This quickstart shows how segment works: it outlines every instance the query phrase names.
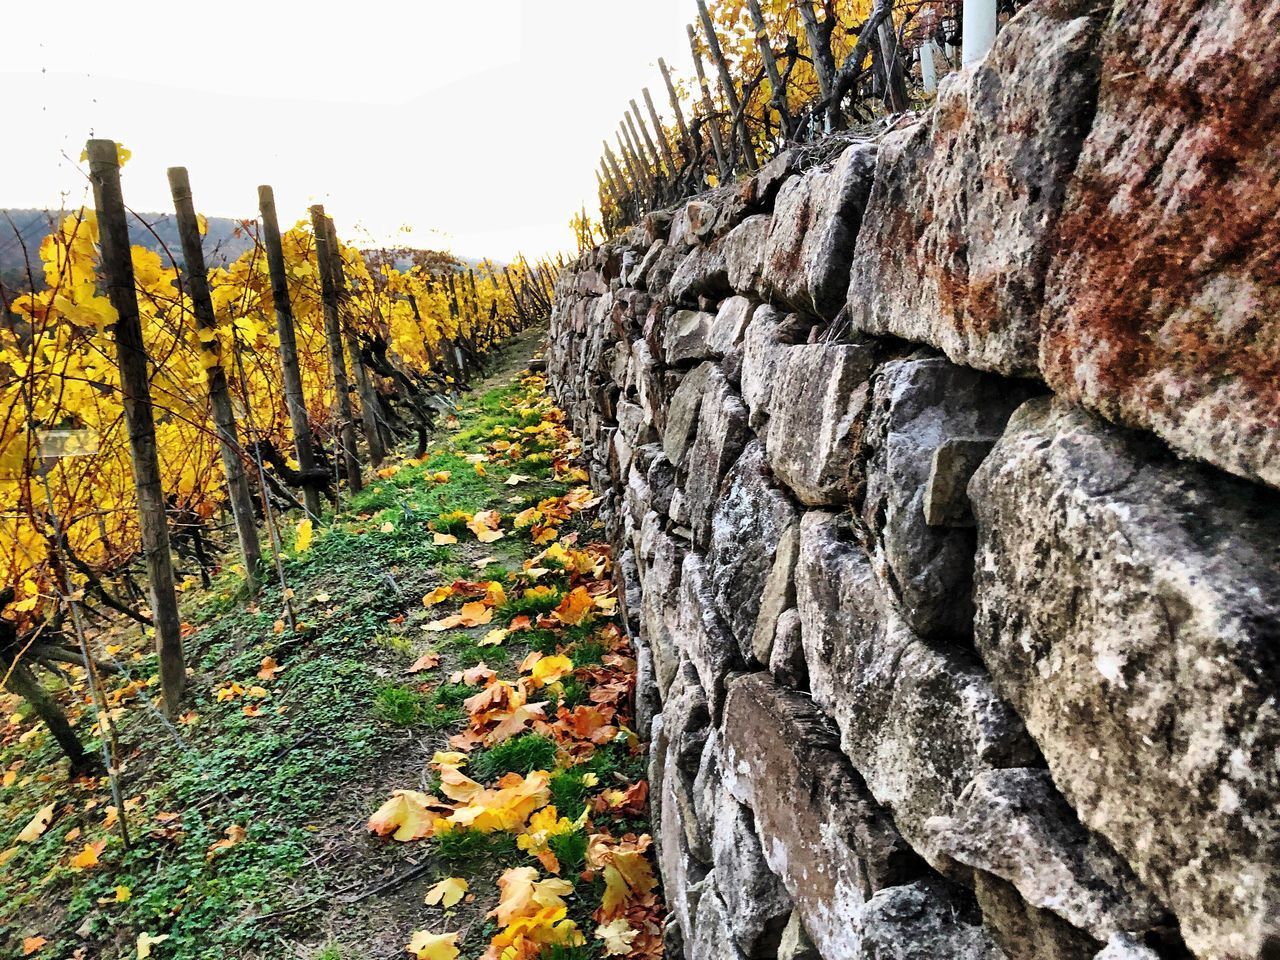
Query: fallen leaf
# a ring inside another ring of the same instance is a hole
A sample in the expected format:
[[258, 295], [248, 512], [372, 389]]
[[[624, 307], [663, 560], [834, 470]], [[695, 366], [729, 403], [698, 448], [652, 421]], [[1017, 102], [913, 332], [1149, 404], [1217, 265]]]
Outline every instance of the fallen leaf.
[[297, 524], [294, 543], [294, 552], [300, 554], [306, 552], [310, 547], [313, 537], [313, 524], [311, 518], [307, 518], [302, 520]]
[[383, 523], [380, 529], [380, 533], [389, 534], [395, 531], [394, 523], [388, 521]]
[[487, 632], [477, 643], [477, 646], [484, 646], [488, 645], [493, 646], [500, 645], [510, 633], [509, 629], [497, 628]]
[[463, 878], [449, 877], [433, 885], [427, 892], [425, 898], [426, 905], [440, 905], [447, 909], [452, 907], [460, 901], [469, 889], [467, 881]]
[[460, 955], [456, 945], [458, 933], [434, 934], [424, 931], [414, 932], [406, 950], [420, 960], [455, 960]]
[[373, 814], [367, 825], [369, 830], [381, 836], [392, 835], [393, 839], [403, 842], [422, 839], [431, 835], [438, 817], [429, 807], [438, 801], [430, 795], [415, 791], [399, 790]]
[[261, 662], [260, 668], [256, 676], [263, 681], [270, 681], [285, 668], [278, 665], [273, 657], [267, 656]]
[[512, 485], [512, 486], [529, 481], [531, 478], [528, 476], [515, 473], [509, 475], [505, 482], [506, 485]]
[[69, 864], [71, 868], [79, 870], [88, 869], [99, 864], [99, 858], [107, 843], [103, 840], [86, 844], [79, 854], [71, 859]]
[[25, 937], [22, 944], [22, 956], [29, 956], [41, 950], [48, 942], [44, 936]]
[[438, 604], [449, 598], [453, 595], [453, 590], [451, 586], [441, 586], [434, 589], [425, 595], [422, 600], [423, 606], [429, 608]]
[[48, 828], [52, 820], [56, 803], [52, 802], [40, 808], [30, 821], [17, 836], [16, 840], [20, 842], [31, 843], [40, 837]]
[[595, 606], [595, 601], [592, 595], [583, 587], [579, 586], [566, 595], [552, 613], [555, 618], [566, 625], [573, 626], [580, 624]]
[[144, 932], [139, 934], [136, 942], [137, 956], [138, 960], [148, 960], [151, 955], [152, 947], [170, 939], [168, 935], [163, 935], [153, 936]]
[[246, 837], [246, 829], [238, 825], [234, 824], [225, 829], [225, 838], [210, 845], [206, 854], [206, 859], [212, 859], [244, 841]]
[[422, 654], [409, 668], [407, 672], [411, 674], [425, 671], [436, 667], [440, 664], [441, 655], [432, 649]]
[[458, 538], [454, 535], [446, 533], [434, 532], [434, 545], [449, 545], [458, 543]]
[[620, 917], [607, 924], [599, 925], [595, 931], [596, 938], [604, 942], [604, 956], [621, 956], [630, 952], [632, 944], [639, 934], [639, 930], [633, 929], [625, 918]]

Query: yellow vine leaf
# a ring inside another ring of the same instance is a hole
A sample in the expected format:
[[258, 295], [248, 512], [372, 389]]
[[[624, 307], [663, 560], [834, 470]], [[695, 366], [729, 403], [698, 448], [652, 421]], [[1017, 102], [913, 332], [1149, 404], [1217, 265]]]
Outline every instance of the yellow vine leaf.
[[433, 934], [425, 931], [420, 931], [413, 934], [406, 950], [419, 960], [455, 960], [459, 955], [459, 951], [456, 945], [458, 933]]
[[469, 888], [468, 883], [464, 878], [450, 877], [438, 882], [429, 889], [425, 896], [426, 906], [438, 905], [448, 908], [455, 906], [467, 892]]

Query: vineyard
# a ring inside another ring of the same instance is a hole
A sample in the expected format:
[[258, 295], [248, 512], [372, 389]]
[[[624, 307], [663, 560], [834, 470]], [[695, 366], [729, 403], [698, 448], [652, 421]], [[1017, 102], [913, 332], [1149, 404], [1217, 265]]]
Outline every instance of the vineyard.
[[[1280, 667], [1280, 406], [1277, 160], [1280, 3], [1237, 0], [657, 0], [650, 7], [566, 1], [555, 13], [515, 0], [482, 16], [429, 4], [397, 11], [376, 45], [298, 20], [278, 44], [317, 50], [305, 97], [272, 58], [255, 64], [238, 139], [194, 141], [208, 169], [146, 166], [211, 102], [182, 78], [183, 110], [119, 115], [121, 143], [102, 137], [116, 78], [39, 68], [27, 125], [65, 124], [56, 165], [82, 192], [14, 189], [0, 221], [0, 960], [1264, 960], [1280, 956]], [[419, 78], [390, 82], [406, 39], [432, 53]], [[371, 226], [333, 219], [348, 191], [367, 198]], [[289, 160], [279, 203], [255, 165]], [[426, 211], [431, 241], [403, 222]], [[242, 83], [224, 68], [199, 83]], [[48, 98], [65, 81], [79, 100]]]

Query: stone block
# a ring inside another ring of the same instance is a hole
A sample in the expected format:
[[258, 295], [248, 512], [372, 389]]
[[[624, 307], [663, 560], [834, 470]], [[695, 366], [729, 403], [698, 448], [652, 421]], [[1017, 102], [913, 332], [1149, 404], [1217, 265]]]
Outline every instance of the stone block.
[[1187, 944], [1197, 955], [1212, 960], [1253, 956], [1280, 936], [1280, 823], [1273, 813], [1280, 802], [1280, 720], [1275, 691], [1280, 685], [1280, 498], [1209, 469], [1178, 462], [1155, 441], [1108, 425], [1081, 410], [1044, 399], [1026, 403], [969, 485], [980, 532], [976, 572], [976, 642], [1000, 689], [1020, 713], [1044, 754], [1056, 783], [1085, 825], [1106, 838], [1177, 917]]
[[870, 202], [855, 250], [847, 301], [855, 329], [934, 345], [957, 363], [1012, 375], [1036, 374], [1044, 284], [1066, 188], [1092, 115], [1098, 84], [1097, 42], [1106, 7], [1091, 0], [1060, 0], [1029, 4], [1001, 30], [985, 59], [943, 79], [933, 111], [914, 126], [888, 134], [881, 143]]

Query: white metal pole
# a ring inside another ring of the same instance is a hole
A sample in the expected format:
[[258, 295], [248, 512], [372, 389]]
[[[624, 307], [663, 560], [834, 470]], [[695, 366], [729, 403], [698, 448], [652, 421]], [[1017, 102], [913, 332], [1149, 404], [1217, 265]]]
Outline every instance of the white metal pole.
[[924, 42], [919, 49], [922, 82], [925, 93], [931, 95], [935, 94], [937, 89], [937, 78], [935, 54], [935, 45], [933, 39], [929, 39]]
[[966, 65], [983, 59], [995, 40], [997, 21], [996, 0], [964, 0], [962, 22], [962, 65]]

